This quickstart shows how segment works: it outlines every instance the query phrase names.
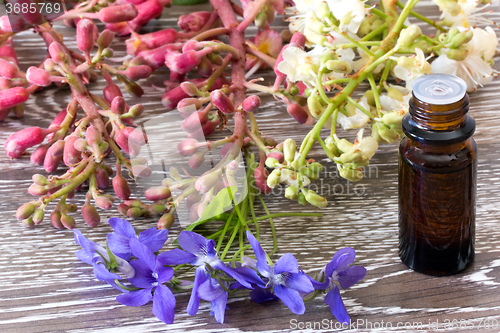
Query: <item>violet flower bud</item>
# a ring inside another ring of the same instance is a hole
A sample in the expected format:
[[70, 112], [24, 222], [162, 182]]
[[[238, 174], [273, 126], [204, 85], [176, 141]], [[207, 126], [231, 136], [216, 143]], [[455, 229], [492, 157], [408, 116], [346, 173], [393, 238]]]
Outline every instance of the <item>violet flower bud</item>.
[[187, 15], [180, 16], [177, 23], [179, 27], [183, 30], [187, 32], [196, 32], [200, 30], [205, 24], [208, 20], [212, 13], [205, 11], [199, 11], [197, 12], [193, 12]]
[[130, 198], [131, 192], [128, 183], [124, 177], [118, 174], [114, 177], [114, 178], [112, 182], [113, 188], [116, 195], [119, 199], [123, 200], [127, 200]]
[[181, 127], [185, 132], [190, 133], [194, 132], [199, 129], [202, 126], [208, 121], [208, 115], [206, 112], [202, 112], [198, 111], [199, 112], [195, 112], [189, 116], [181, 122]]
[[111, 103], [111, 107], [110, 108], [112, 112], [118, 115], [121, 115], [125, 113], [126, 112], [126, 108], [127, 106], [125, 100], [122, 96], [118, 96], [114, 97]]
[[248, 97], [242, 102], [242, 109], [248, 112], [252, 112], [259, 108], [261, 104], [261, 101], [259, 97], [255, 95], [252, 95]]
[[51, 74], [47, 71], [43, 69], [41, 69], [37, 67], [32, 66], [30, 67], [29, 67], [26, 73], [26, 78], [29, 83], [34, 84], [40, 86], [49, 86], [52, 82], [51, 78]]
[[56, 63], [60, 63], [65, 62], [68, 58], [68, 56], [66, 52], [60, 43], [56, 42], [52, 42], [50, 45], [48, 50], [51, 57]]
[[64, 227], [68, 229], [72, 229], [74, 228], [76, 224], [74, 218], [70, 216], [63, 212], [62, 213], [60, 220], [60, 221]]
[[130, 21], [137, 17], [139, 13], [137, 7], [132, 4], [120, 4], [122, 5], [117, 5], [105, 7], [99, 10], [97, 14], [99, 19], [104, 23], [116, 23]]
[[299, 105], [295, 103], [292, 103], [288, 104], [287, 109], [288, 113], [298, 122], [303, 125], [307, 121], [309, 116], [308, 115], [304, 108]]
[[215, 90], [211, 92], [210, 96], [212, 101], [217, 108], [222, 112], [226, 114], [230, 114], [234, 112], [234, 106], [230, 98], [224, 94], [221, 90]]
[[169, 188], [167, 187], [160, 186], [156, 187], [152, 187], [145, 190], [145, 196], [147, 200], [155, 201], [164, 200], [170, 197], [171, 196], [171, 192]]
[[193, 154], [198, 150], [198, 146], [199, 144], [197, 140], [192, 138], [190, 138], [180, 142], [177, 146], [178, 150], [182, 157], [183, 156], [189, 156]]
[[171, 70], [182, 74], [186, 74], [192, 70], [200, 64], [201, 58], [198, 53], [199, 52], [192, 50], [182, 53], [176, 51], [170, 52], [165, 55], [165, 65]]
[[81, 208], [81, 212], [84, 220], [90, 227], [96, 227], [100, 222], [100, 216], [97, 211], [95, 207], [89, 203], [87, 203]]
[[168, 214], [164, 214], [158, 221], [157, 225], [157, 229], [161, 229], [159, 230], [166, 229], [170, 229], [175, 221], [175, 218], [173, 214], [167, 213]]
[[0, 91], [0, 109], [6, 109], [14, 107], [16, 105], [23, 103], [28, 100], [30, 95], [28, 90], [22, 87], [15, 87], [9, 89]]
[[54, 172], [58, 167], [62, 159], [62, 154], [58, 156], [54, 156], [50, 151], [50, 147], [45, 156], [44, 163], [44, 168], [46, 172]]
[[60, 210], [56, 209], [50, 214], [51, 225], [52, 224], [55, 228], [59, 229], [63, 229], [64, 227], [61, 222], [61, 219], [62, 215]]
[[108, 29], [106, 29], [102, 31], [97, 40], [98, 47], [102, 49], [108, 48], [114, 40], [115, 34], [114, 32]]
[[14, 63], [0, 58], [0, 76], [10, 79], [13, 79], [19, 76], [19, 70], [18, 66]]
[[102, 134], [100, 130], [95, 127], [95, 126], [92, 125], [88, 127], [86, 131], [86, 140], [90, 146], [99, 145], [102, 141]]
[[103, 169], [102, 168], [98, 168], [95, 173], [96, 180], [97, 184], [97, 187], [100, 189], [105, 189], [109, 188], [110, 184], [109, 176], [107, 172]]
[[17, 132], [9, 136], [5, 142], [4, 147], [7, 155], [12, 158], [18, 158], [29, 148], [39, 144], [43, 142], [46, 136], [56, 130], [55, 128], [51, 129], [42, 129], [38, 127], [30, 127]]
[[42, 145], [38, 147], [37, 147], [30, 157], [31, 162], [38, 165], [43, 165], [46, 153], [47, 153], [48, 147], [47, 145]]
[[63, 157], [63, 161], [65, 165], [69, 167], [70, 166], [75, 164], [81, 161], [82, 157], [81, 156], [81, 152], [76, 149], [75, 146], [75, 142], [79, 139], [76, 135], [71, 135], [65, 138], [66, 143], [64, 146]]
[[188, 164], [190, 167], [190, 168], [194, 170], [200, 167], [203, 163], [205, 159], [204, 154], [204, 152], [199, 152], [192, 155], [188, 162]]
[[77, 46], [79, 50], [85, 53], [89, 52], [93, 49], [95, 42], [95, 37], [96, 39], [95, 33], [97, 32], [97, 28], [93, 21], [85, 18], [80, 20], [77, 24], [76, 34]]
[[107, 210], [111, 208], [112, 206], [112, 201], [107, 197], [99, 195], [100, 196], [95, 196], [94, 199], [96, 206], [97, 206], [105, 210]]
[[119, 74], [125, 75], [126, 76], [133, 81], [138, 81], [138, 80], [147, 78], [151, 75], [152, 71], [151, 67], [150, 67], [146, 65], [139, 65], [137, 66], [133, 66], [129, 67], [124, 71], [119, 71]]
[[29, 218], [34, 212], [37, 207], [37, 206], [34, 202], [30, 202], [24, 204], [17, 209], [16, 214], [15, 214], [17, 219], [22, 220]]

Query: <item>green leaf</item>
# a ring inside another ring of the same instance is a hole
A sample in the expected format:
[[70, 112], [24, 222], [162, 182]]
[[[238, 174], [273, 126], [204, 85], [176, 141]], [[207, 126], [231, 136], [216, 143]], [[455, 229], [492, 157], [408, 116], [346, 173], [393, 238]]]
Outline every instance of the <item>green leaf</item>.
[[174, 0], [172, 3], [175, 5], [186, 5], [186, 6], [199, 4], [207, 2], [209, 0]]
[[199, 219], [199, 221], [207, 220], [216, 216], [228, 210], [232, 207], [233, 199], [232, 199], [234, 195], [237, 191], [237, 187], [233, 185], [229, 187], [224, 188], [218, 192], [216, 196], [211, 201], [203, 212]]

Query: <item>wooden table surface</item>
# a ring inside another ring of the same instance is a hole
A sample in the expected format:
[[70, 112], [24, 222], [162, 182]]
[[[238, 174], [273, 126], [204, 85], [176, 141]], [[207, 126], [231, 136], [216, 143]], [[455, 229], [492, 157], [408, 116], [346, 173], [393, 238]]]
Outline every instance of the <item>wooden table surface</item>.
[[[442, 328], [456, 320], [474, 331], [498, 332], [500, 325], [500, 149], [499, 131], [500, 79], [471, 95], [470, 112], [477, 121], [476, 141], [479, 151], [476, 250], [476, 260], [466, 271], [450, 277], [432, 277], [413, 272], [401, 263], [398, 257], [397, 198], [397, 145], [382, 145], [372, 161], [373, 172], [357, 185], [357, 194], [353, 184], [337, 177], [332, 173], [324, 173], [320, 184], [330, 203], [322, 218], [276, 218], [280, 254], [292, 252], [306, 272], [316, 272], [330, 260], [335, 251], [347, 246], [354, 247], [357, 253], [356, 264], [367, 267], [366, 279], [341, 294], [353, 321], [359, 324], [352, 332], [366, 332], [384, 325], [384, 331], [407, 330], [397, 326], [421, 323], [426, 327], [417, 331], [432, 330], [438, 322], [443, 331], [457, 331], [457, 327], [447, 330]], [[138, 308], [127, 307], [116, 302], [117, 291], [94, 278], [91, 267], [79, 262], [73, 253], [80, 248], [75, 244], [71, 230], [54, 230], [47, 221], [33, 229], [26, 229], [14, 216], [16, 208], [31, 198], [27, 192], [33, 172], [45, 174], [42, 168], [31, 164], [28, 155], [11, 162], [2, 150], [0, 159], [0, 332], [147, 332], [188, 330], [218, 332], [263, 331], [288, 331], [334, 319], [321, 298], [306, 304], [306, 312], [303, 316], [294, 315], [281, 302], [253, 303], [243, 291], [229, 298], [224, 324], [220, 326], [210, 314], [210, 304], [202, 301], [198, 315], [191, 317], [185, 313], [189, 293], [176, 294], [177, 303], [175, 323], [167, 326], [151, 315], [151, 304]], [[36, 94], [26, 104], [26, 115], [24, 119], [9, 118], [0, 123], [0, 143], [15, 131], [30, 126], [47, 126], [51, 119], [68, 103], [69, 91], [50, 88]], [[308, 131], [310, 127], [297, 125], [286, 113], [285, 107], [266, 97], [263, 107], [255, 113], [262, 130], [279, 141], [290, 136], [299, 141]], [[22, 69], [42, 60], [45, 48], [37, 35], [26, 31], [16, 39]], [[154, 79], [145, 81], [146, 93], [142, 99], [129, 99], [129, 103], [141, 101], [147, 108], [145, 120], [164, 111], [160, 101], [162, 93], [151, 86], [167, 78], [165, 70], [160, 70]], [[194, 7], [173, 7], [165, 10], [162, 19], [151, 23], [143, 31], [151, 31], [175, 24], [175, 18], [182, 13], [207, 7], [203, 5]], [[291, 204], [285, 197], [265, 197], [271, 212], [304, 210], [314, 212], [318, 209]], [[90, 239], [103, 243], [110, 228], [105, 222], [92, 230], [76, 214], [78, 228]], [[131, 221], [140, 232], [156, 224], [155, 218]], [[416, 10], [438, 20], [436, 8], [419, 4]], [[310, 155], [320, 160], [331, 171], [334, 167], [317, 148]], [[70, 47], [76, 47], [73, 30], [61, 27]], [[269, 227], [263, 226], [264, 247], [269, 249], [272, 243]], [[118, 214], [115, 209], [101, 213], [102, 221]], [[105, 87], [101, 83], [91, 85], [91, 91], [100, 92]], [[71, 201], [82, 206], [84, 196], [80, 193]], [[177, 224], [171, 231], [172, 240], [181, 230]], [[133, 187], [134, 196], [141, 196], [140, 188]], [[278, 17], [277, 26], [285, 26]], [[270, 76], [269, 71], [257, 75]], [[499, 14], [499, 6], [492, 8]]]

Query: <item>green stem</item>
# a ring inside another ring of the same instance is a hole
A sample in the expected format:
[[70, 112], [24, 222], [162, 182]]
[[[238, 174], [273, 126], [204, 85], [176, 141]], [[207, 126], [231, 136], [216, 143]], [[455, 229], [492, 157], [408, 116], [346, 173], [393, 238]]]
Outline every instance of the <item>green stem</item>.
[[264, 209], [268, 215], [268, 217], [272, 232], [273, 244], [273, 250], [271, 254], [272, 255], [277, 252], [277, 240], [275, 227], [270, 213], [263, 199], [259, 195], [259, 199]]
[[332, 114], [332, 118], [331, 123], [332, 121], [331, 128], [331, 135], [336, 134], [337, 121], [338, 113], [338, 109], [335, 109], [334, 113]]
[[329, 158], [333, 160], [334, 160], [335, 156], [328, 148], [325, 144], [323, 140], [318, 136], [316, 139], [320, 144]]
[[363, 107], [352, 98], [349, 96], [346, 97], [346, 98], [348, 102], [355, 106], [355, 107], [361, 111], [365, 114], [372, 119], [376, 118], [375, 117], [374, 115]]
[[333, 79], [329, 81], [325, 81], [324, 84], [325, 85], [332, 85], [340, 83], [346, 83], [351, 81], [351, 78], [339, 78], [337, 79]]
[[391, 59], [389, 59], [386, 64], [383, 72], [379, 82], [378, 93], [381, 94], [382, 92], [383, 86], [385, 82], [386, 82], [391, 69], [393, 60]]
[[[412, 10], [409, 14], [422, 21], [429, 24], [430, 25], [443, 32], [447, 32], [447, 29], [436, 23], [435, 21], [431, 20], [424, 16]], [[399, 1], [397, 1], [397, 6], [401, 8], [405, 8], [403, 7], [406, 6]]]
[[387, 26], [386, 22], [379, 27], [369, 33], [362, 38], [361, 38], [360, 42], [368, 41], [373, 38], [377, 36], [383, 32], [387, 27]]
[[364, 51], [364, 52], [370, 56], [373, 56], [373, 53], [365, 46], [360, 43], [343, 31], [341, 31], [338, 27], [334, 26], [332, 28], [338, 33], [340, 34], [348, 40], [353, 44]]
[[381, 105], [380, 98], [378, 91], [378, 88], [373, 77], [373, 75], [371, 72], [368, 76], [368, 80], [370, 84], [374, 97], [377, 110], [377, 113], [379, 117], [382, 116], [381, 109], [382, 109]]

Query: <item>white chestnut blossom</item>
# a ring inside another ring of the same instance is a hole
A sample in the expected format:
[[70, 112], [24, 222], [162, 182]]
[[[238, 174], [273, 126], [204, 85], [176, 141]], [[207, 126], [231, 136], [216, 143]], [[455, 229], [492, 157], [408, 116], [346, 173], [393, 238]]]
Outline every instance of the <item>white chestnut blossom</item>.
[[365, 2], [360, 0], [326, 0], [327, 3], [332, 13], [340, 22], [339, 28], [344, 31], [348, 31], [352, 33], [357, 33], [358, 29], [368, 13], [369, 13], [369, 9], [365, 6]]
[[[364, 127], [370, 119], [367, 115], [360, 110], [356, 108], [355, 114], [351, 116], [347, 116], [340, 112], [338, 113], [337, 118], [337, 123], [345, 130]], [[362, 97], [361, 101], [358, 102], [360, 106], [362, 106], [366, 110], [370, 110], [366, 97]]]
[[374, 156], [375, 152], [378, 148], [378, 143], [376, 139], [371, 136], [363, 137], [364, 128], [357, 132], [357, 138], [353, 146], [353, 149], [361, 151], [362, 155], [369, 159], [370, 159]]
[[492, 59], [496, 51], [498, 40], [494, 31], [490, 26], [485, 29], [477, 28], [473, 29], [473, 39], [468, 43], [470, 50], [465, 59], [461, 61], [454, 60], [447, 57], [445, 48], [441, 51], [445, 52], [432, 62], [432, 72], [439, 73], [453, 74], [463, 79], [467, 84], [467, 92], [477, 91], [478, 86], [483, 86], [491, 82], [495, 73], [489, 63]]
[[440, 18], [443, 19], [444, 23], [452, 28], [456, 27], [460, 27], [467, 28], [474, 27], [478, 25], [491, 25], [495, 23], [483, 16], [488, 15], [488, 11], [484, 9], [491, 4], [487, 4], [484, 6], [478, 8], [479, 0], [458, 0], [458, 5], [462, 8], [459, 14], [454, 16], [444, 10]]
[[401, 94], [401, 98], [395, 98], [391, 97], [387, 94], [380, 94], [380, 101], [382, 109], [386, 111], [392, 111], [403, 110], [407, 112], [409, 108], [409, 100], [411, 99], [412, 95], [410, 91], [404, 87], [399, 86], [395, 85], [389, 84], [390, 89], [397, 89]]
[[398, 62], [394, 69], [394, 73], [396, 77], [406, 82], [406, 88], [411, 91], [412, 87], [412, 84], [415, 79], [423, 75], [427, 74], [432, 73], [431, 65], [427, 62], [428, 58], [425, 58], [424, 52], [420, 48], [415, 48], [415, 52], [416, 54], [410, 57], [402, 56], [398, 58], [391, 57]]

